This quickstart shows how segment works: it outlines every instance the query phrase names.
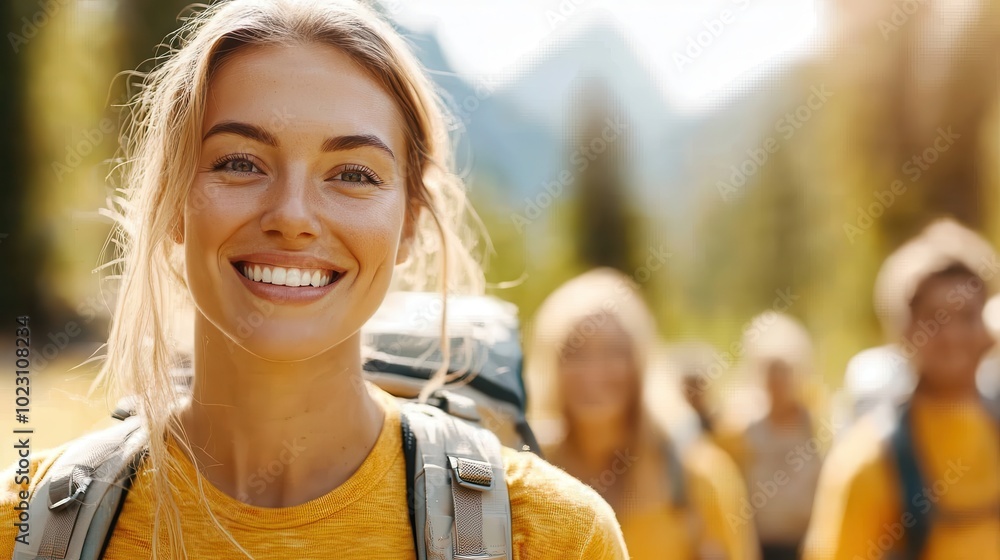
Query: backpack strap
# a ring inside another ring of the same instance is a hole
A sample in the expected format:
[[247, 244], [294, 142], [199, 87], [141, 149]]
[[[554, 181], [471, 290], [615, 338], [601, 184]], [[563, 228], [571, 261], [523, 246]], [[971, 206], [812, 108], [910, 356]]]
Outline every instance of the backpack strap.
[[914, 523], [906, 533], [906, 557], [913, 560], [920, 558], [929, 536], [931, 525], [931, 518], [934, 513], [934, 505], [926, 513], [917, 507], [912, 497], [920, 494], [924, 487], [924, 477], [920, 467], [912, 431], [910, 401], [905, 401], [898, 409], [897, 420], [888, 440], [891, 455], [895, 462], [898, 474], [899, 490], [904, 514], [913, 515]]
[[16, 542], [13, 560], [47, 560], [66, 559], [95, 560], [101, 557], [131, 480], [145, 453], [147, 434], [138, 417], [131, 417], [111, 427], [74, 440], [56, 460], [34, 491], [29, 507], [29, 514], [33, 526], [41, 528], [41, 534], [30, 538], [28, 544]]
[[489, 431], [466, 422], [430, 405], [408, 402], [401, 404], [401, 419], [407, 475], [407, 498], [418, 559], [425, 560], [512, 560], [512, 551], [510, 506], [499, 440]]
[[689, 504], [686, 489], [687, 488], [686, 479], [684, 468], [677, 445], [670, 438], [663, 438], [661, 446], [664, 459], [666, 463], [666, 470], [665, 475], [670, 492], [672, 505], [677, 509], [685, 509]]
[[[967, 512], [953, 512], [944, 510], [938, 503], [932, 503], [929, 510], [923, 511], [912, 498], [923, 492], [925, 487], [925, 477], [920, 465], [921, 459], [916, 448], [912, 423], [911, 402], [907, 400], [898, 406], [895, 420], [887, 439], [890, 457], [894, 460], [898, 475], [900, 498], [903, 512], [912, 516], [914, 523], [907, 533], [904, 557], [909, 560], [919, 560], [926, 546], [933, 524], [937, 522], [968, 522], [982, 517], [1000, 514], [1000, 503], [988, 506], [981, 511]], [[1000, 414], [989, 402], [984, 400], [983, 405], [996, 419], [1000, 429]]]

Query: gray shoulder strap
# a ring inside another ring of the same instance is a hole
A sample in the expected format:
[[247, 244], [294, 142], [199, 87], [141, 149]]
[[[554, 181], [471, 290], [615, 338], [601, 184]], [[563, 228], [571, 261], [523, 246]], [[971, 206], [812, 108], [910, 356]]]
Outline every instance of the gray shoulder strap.
[[414, 517], [413, 522], [418, 558], [425, 560], [511, 560], [512, 556], [510, 505], [499, 441], [489, 430], [475, 426], [431, 406], [405, 402], [401, 407], [404, 422], [412, 434], [411, 443], [415, 443], [412, 474]]
[[133, 416], [107, 429], [84, 436], [73, 441], [36, 486], [29, 504], [31, 530], [25, 542], [15, 542], [13, 560], [36, 560], [67, 559], [95, 560], [101, 557], [109, 530], [113, 524], [126, 489], [144, 455], [147, 439], [147, 434], [138, 417]]

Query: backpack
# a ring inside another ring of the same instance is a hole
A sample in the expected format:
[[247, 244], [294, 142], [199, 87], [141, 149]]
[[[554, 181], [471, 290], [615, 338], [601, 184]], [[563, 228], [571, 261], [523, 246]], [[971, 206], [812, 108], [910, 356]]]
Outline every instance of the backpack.
[[[448, 393], [468, 398], [475, 404], [474, 408], [460, 409], [461, 398], [446, 402], [433, 398], [428, 400], [451, 414], [479, 423], [494, 433], [506, 447], [529, 450], [541, 455], [538, 443], [526, 419], [526, 391], [522, 376], [523, 362], [516, 306], [494, 297], [480, 296], [448, 295], [447, 328], [451, 346], [449, 372], [460, 377], [448, 385]], [[421, 292], [393, 292], [388, 294], [378, 310], [362, 329], [364, 345], [369, 351], [363, 366], [367, 379], [392, 395], [408, 399], [416, 397], [426, 382], [440, 367], [442, 360], [440, 348], [442, 308], [440, 294]]]
[[[488, 428], [475, 424], [486, 414], [489, 428], [513, 427], [505, 436], [523, 449], [537, 450], [535, 439], [524, 418], [525, 400], [521, 371], [521, 354], [517, 336], [516, 308], [492, 297], [448, 296], [464, 314], [449, 314], [448, 332], [475, 361], [459, 366], [467, 375], [463, 395], [449, 389], [436, 391], [427, 404], [401, 402], [400, 417], [406, 473], [407, 507], [418, 559], [455, 559], [508, 560], [512, 558], [511, 515], [501, 456], [502, 441]], [[144, 458], [148, 437], [129, 399], [123, 400], [111, 415], [122, 423], [74, 440], [37, 485], [28, 510], [33, 527], [41, 528], [41, 536], [15, 545], [14, 559], [101, 559], [131, 483]], [[436, 370], [427, 334], [439, 324], [440, 310], [434, 318], [433, 294], [393, 293], [388, 307], [405, 312], [393, 318], [377, 313], [366, 333], [374, 350], [363, 368], [374, 383], [398, 397], [406, 397]], [[415, 321], [406, 310], [419, 312], [427, 321]], [[191, 377], [183, 372], [177, 377], [182, 383]]]
[[[910, 400], [906, 400], [896, 408], [896, 415], [887, 438], [888, 451], [898, 473], [898, 487], [903, 515], [912, 516], [913, 524], [906, 530], [905, 545], [899, 560], [919, 560], [922, 556], [933, 525], [960, 524], [990, 516], [1000, 517], [1000, 502], [977, 511], [955, 511], [943, 509], [937, 501], [930, 502], [930, 508], [922, 510], [911, 497], [921, 494], [927, 486], [914, 440], [912, 426]], [[984, 403], [994, 414], [1000, 429], [1000, 413], [988, 403]]]

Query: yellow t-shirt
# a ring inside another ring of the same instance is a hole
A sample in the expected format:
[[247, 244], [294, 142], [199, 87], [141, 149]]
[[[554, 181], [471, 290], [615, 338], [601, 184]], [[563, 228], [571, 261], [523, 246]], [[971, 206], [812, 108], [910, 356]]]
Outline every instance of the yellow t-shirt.
[[[627, 546], [634, 560], [669, 558], [695, 558], [698, 550], [704, 553], [715, 552], [714, 558], [721, 554], [728, 560], [755, 560], [760, 556], [754, 524], [739, 517], [741, 508], [747, 493], [742, 478], [736, 466], [726, 453], [708, 440], [701, 438], [685, 448], [682, 459], [687, 477], [687, 490], [692, 509], [688, 510], [676, 510], [672, 504], [661, 501], [638, 507], [625, 506], [618, 514]], [[647, 481], [645, 487], [651, 491], [663, 481], [664, 463], [662, 457], [654, 455], [655, 459], [637, 473]]]
[[[406, 481], [398, 405], [387, 405], [384, 425], [374, 447], [357, 471], [341, 486], [314, 500], [293, 507], [267, 508], [245, 504], [203, 481], [207, 502], [217, 519], [254, 558], [293, 558], [297, 560], [343, 558], [400, 560], [416, 557], [406, 505]], [[503, 457], [512, 510], [513, 559], [625, 559], [629, 558], [613, 511], [593, 490], [532, 454], [504, 448]], [[210, 520], [192, 485], [197, 469], [175, 446], [170, 449], [180, 460], [181, 472], [172, 486], [181, 490], [177, 497], [185, 549], [191, 559], [245, 558]], [[108, 560], [131, 560], [151, 557], [153, 513], [149, 471], [141, 468], [126, 499], [104, 557]], [[14, 507], [17, 489], [13, 466], [4, 473], [0, 490], [0, 558], [11, 558], [16, 532]], [[31, 481], [38, 482], [64, 447], [33, 455]], [[165, 535], [161, 535], [159, 547], [164, 554], [168, 545]], [[40, 527], [32, 529], [30, 538], [40, 538]]]
[[[811, 523], [806, 542], [806, 560], [877, 560], [905, 546], [905, 530], [912, 522], [904, 515], [898, 488], [898, 474], [886, 447], [887, 419], [874, 412], [861, 420], [834, 447], [822, 471]], [[915, 401], [911, 408], [915, 445], [924, 462], [926, 494], [912, 498], [919, 508], [928, 507], [935, 501], [949, 511], [979, 510], [990, 505], [1000, 510], [1000, 435], [996, 421], [981, 406], [970, 404], [945, 408], [928, 406]], [[958, 525], [932, 525], [922, 560], [1000, 560], [1000, 513]]]

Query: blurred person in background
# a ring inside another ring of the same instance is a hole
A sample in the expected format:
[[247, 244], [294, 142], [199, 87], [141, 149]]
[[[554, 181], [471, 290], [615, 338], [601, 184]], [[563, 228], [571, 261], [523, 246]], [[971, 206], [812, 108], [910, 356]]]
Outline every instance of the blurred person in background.
[[909, 397], [916, 383], [916, 378], [897, 344], [887, 344], [880, 346], [866, 349], [853, 356], [848, 363], [845, 373], [843, 390], [846, 395], [849, 411], [847, 415], [850, 422], [856, 421], [880, 406], [897, 403]]
[[[1000, 347], [995, 345], [981, 363], [977, 375], [977, 386], [980, 391], [989, 402], [992, 410], [1000, 410]], [[984, 308], [984, 320], [991, 337], [995, 340], [1000, 340], [1000, 295], [993, 295], [989, 300]]]
[[[844, 392], [848, 401], [850, 422], [858, 420], [879, 406], [895, 406], [909, 398], [916, 384], [917, 378], [900, 345], [891, 343], [861, 351], [848, 362], [844, 378]], [[981, 394], [996, 406], [1000, 406], [1000, 357], [995, 345], [981, 361], [977, 373], [977, 386]], [[995, 295], [987, 302], [983, 312], [987, 329], [994, 340], [1000, 337], [1000, 296]]]
[[743, 335], [744, 367], [767, 396], [767, 408], [763, 415], [741, 426], [720, 427], [719, 442], [739, 464], [748, 485], [750, 500], [746, 507], [752, 514], [760, 540], [762, 560], [793, 560], [799, 558], [799, 551], [809, 523], [813, 496], [816, 488], [823, 459], [822, 443], [805, 398], [806, 380], [813, 372], [813, 350], [809, 334], [798, 321], [784, 314], [768, 311], [752, 319]]
[[649, 357], [656, 338], [654, 319], [629, 278], [611, 269], [596, 269], [568, 281], [546, 299], [536, 317], [526, 370], [532, 418], [547, 459], [598, 490], [616, 511], [632, 559], [698, 558], [757, 559], [756, 536], [751, 523], [734, 523], [740, 504], [745, 502], [745, 488], [735, 465], [723, 451], [702, 437], [681, 445], [670, 436], [644, 403], [644, 389]]
[[681, 365], [681, 390], [685, 401], [697, 416], [699, 429], [707, 436], [711, 436], [714, 430], [715, 412], [711, 407], [709, 395], [709, 378], [706, 364], [685, 360]]
[[806, 560], [902, 558], [929, 560], [963, 558], [1000, 560], [1000, 422], [976, 387], [977, 370], [993, 341], [984, 323], [983, 310], [997, 272], [996, 255], [988, 243], [972, 231], [951, 220], [937, 221], [890, 256], [881, 267], [875, 286], [875, 307], [890, 339], [897, 343], [918, 378], [913, 394], [898, 407], [880, 407], [855, 424], [834, 447], [822, 474], [806, 548]]

